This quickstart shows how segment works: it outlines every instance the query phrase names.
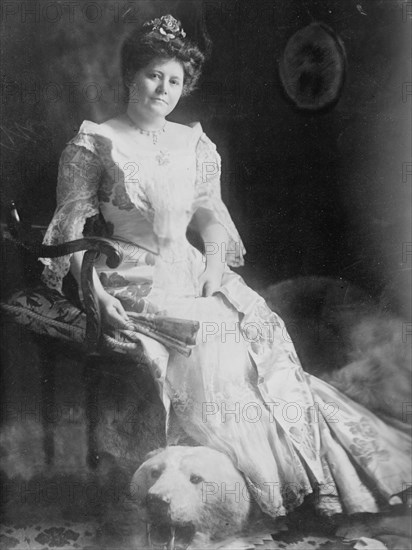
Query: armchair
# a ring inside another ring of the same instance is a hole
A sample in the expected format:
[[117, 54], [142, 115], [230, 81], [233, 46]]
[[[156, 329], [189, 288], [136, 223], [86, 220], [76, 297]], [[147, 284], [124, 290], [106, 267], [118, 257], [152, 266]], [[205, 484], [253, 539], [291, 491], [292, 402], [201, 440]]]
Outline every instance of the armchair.
[[42, 379], [41, 377], [42, 401], [43, 446], [47, 463], [52, 465], [54, 454], [54, 426], [47, 420], [46, 408], [55, 404], [55, 367], [57, 358], [63, 347], [57, 341], [65, 341], [64, 351], [74, 352], [84, 365], [84, 376], [86, 387], [86, 410], [88, 444], [87, 459], [91, 469], [97, 466], [99, 453], [95, 431], [97, 424], [95, 409], [102, 372], [101, 363], [104, 358], [115, 358], [132, 356], [134, 364], [139, 363], [144, 365], [146, 358], [137, 332], [143, 333], [186, 355], [190, 354], [190, 346], [194, 344], [198, 326], [195, 322], [152, 315], [142, 315], [130, 313], [131, 330], [117, 330], [110, 334], [103, 331], [100, 310], [93, 283], [93, 270], [95, 262], [102, 253], [106, 258], [106, 265], [111, 268], [117, 268], [125, 258], [138, 253], [141, 248], [135, 244], [124, 240], [93, 236], [89, 236], [56, 246], [46, 246], [32, 240], [21, 224], [16, 209], [12, 207], [8, 226], [2, 233], [3, 244], [11, 242], [34, 258], [53, 258], [81, 251], [85, 251], [81, 269], [81, 286], [83, 297], [83, 305], [75, 304], [62, 294], [41, 284], [15, 292], [1, 303], [1, 309], [8, 318], [36, 334], [41, 347]]

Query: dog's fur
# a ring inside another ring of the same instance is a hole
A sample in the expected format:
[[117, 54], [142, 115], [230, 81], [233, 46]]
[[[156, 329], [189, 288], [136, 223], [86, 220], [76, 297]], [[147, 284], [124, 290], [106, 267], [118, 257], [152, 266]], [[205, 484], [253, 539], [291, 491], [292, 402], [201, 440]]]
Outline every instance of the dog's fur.
[[360, 319], [351, 332], [351, 340], [353, 347], [351, 355], [352, 360], [342, 368], [329, 374], [323, 374], [322, 378], [353, 399], [374, 412], [405, 423], [412, 421], [411, 394], [411, 367], [412, 361], [410, 344], [402, 341], [402, 320], [385, 316], [374, 315]]
[[406, 325], [403, 319], [394, 313], [384, 309], [365, 292], [348, 282], [324, 277], [302, 277], [282, 282], [267, 289], [264, 295], [270, 307], [281, 315], [294, 342], [304, 370], [325, 380], [350, 397], [374, 412], [403, 423], [412, 421], [411, 401], [411, 346], [407, 335], [403, 333]]

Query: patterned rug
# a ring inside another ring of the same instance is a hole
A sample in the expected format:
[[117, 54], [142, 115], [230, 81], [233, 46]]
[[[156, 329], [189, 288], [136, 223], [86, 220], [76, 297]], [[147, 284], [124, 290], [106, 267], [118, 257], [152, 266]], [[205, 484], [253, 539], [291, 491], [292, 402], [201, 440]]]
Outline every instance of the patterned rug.
[[[39, 475], [27, 480], [1, 476], [0, 482], [2, 489], [2, 519], [0, 527], [0, 548], [6, 550], [46, 550], [51, 549], [72, 550], [142, 550], [148, 548], [145, 525], [137, 519], [135, 503], [128, 497], [128, 487], [130, 475], [120, 470], [71, 475]], [[411, 550], [411, 510], [406, 505], [394, 507], [385, 514], [371, 514], [336, 518], [332, 521], [315, 516], [310, 506], [301, 509], [288, 516], [287, 522], [279, 522], [277, 531], [264, 524], [254, 523], [247, 535], [195, 547], [199, 550], [348, 550], [353, 548], [357, 550]], [[153, 542], [153, 550], [172, 550], [161, 543]], [[184, 546], [176, 543], [175, 550], [187, 550]]]
[[[31, 524], [21, 521], [6, 523], [0, 526], [0, 548], [7, 550], [47, 550], [51, 549], [70, 550], [76, 549], [85, 550], [146, 550], [150, 547], [154, 550], [166, 550], [166, 546], [160, 546], [155, 544], [151, 547], [144, 543], [144, 537], [132, 529], [125, 532], [124, 527], [117, 525], [113, 529], [113, 521], [101, 524], [94, 521], [83, 522], [63, 521], [46, 521]], [[362, 536], [352, 540], [344, 537], [326, 536], [313, 529], [308, 531], [283, 531], [272, 535], [268, 533], [260, 532], [251, 533], [247, 536], [229, 539], [205, 545], [201, 550], [338, 550], [347, 550], [351, 549], [362, 550], [410, 550], [412, 539], [388, 534], [381, 534], [378, 539]], [[176, 545], [175, 550], [183, 550], [182, 546]]]
[[[135, 550], [146, 547], [136, 544], [131, 537], [120, 536], [117, 540], [112, 536], [105, 535], [103, 530], [92, 523], [77, 523], [66, 521], [59, 523], [46, 523], [35, 525], [2, 525], [0, 533], [0, 547], [5, 550], [45, 550], [55, 548], [66, 550], [80, 549], [85, 550], [99, 550], [103, 549], [120, 550]], [[282, 539], [273, 539], [270, 534], [257, 534], [245, 538], [231, 539], [210, 545], [207, 548], [235, 550], [245, 549], [274, 550], [278, 549], [287, 550], [315, 550], [319, 549], [326, 550], [341, 550], [353, 548], [352, 544], [336, 538], [307, 534], [282, 535]]]

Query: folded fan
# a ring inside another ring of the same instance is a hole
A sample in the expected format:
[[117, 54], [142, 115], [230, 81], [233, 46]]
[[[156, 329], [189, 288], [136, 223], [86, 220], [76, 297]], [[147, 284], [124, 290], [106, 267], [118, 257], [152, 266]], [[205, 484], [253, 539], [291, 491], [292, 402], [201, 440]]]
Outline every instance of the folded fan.
[[130, 319], [130, 323], [133, 327], [133, 330], [123, 330], [126, 337], [133, 341], [137, 341], [139, 338], [136, 333], [141, 333], [153, 338], [168, 347], [188, 357], [191, 352], [190, 346], [196, 345], [196, 335], [199, 329], [199, 323], [196, 321], [151, 314], [145, 315], [127, 312]]

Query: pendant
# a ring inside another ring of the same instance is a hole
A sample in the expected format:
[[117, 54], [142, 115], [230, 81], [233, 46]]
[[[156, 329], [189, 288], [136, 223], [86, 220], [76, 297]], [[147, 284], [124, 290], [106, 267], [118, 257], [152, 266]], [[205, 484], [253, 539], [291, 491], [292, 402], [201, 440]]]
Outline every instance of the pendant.
[[166, 165], [170, 163], [170, 151], [166, 150], [160, 150], [156, 157], [155, 157], [157, 164], [162, 166]]

